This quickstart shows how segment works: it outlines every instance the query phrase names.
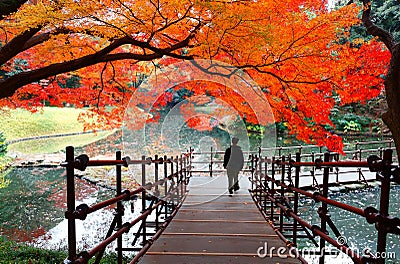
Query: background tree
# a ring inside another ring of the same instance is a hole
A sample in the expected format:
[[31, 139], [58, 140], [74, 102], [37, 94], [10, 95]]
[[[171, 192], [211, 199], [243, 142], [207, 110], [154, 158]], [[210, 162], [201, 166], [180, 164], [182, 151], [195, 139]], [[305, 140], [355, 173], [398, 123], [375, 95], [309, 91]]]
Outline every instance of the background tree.
[[[383, 28], [393, 35], [394, 39], [399, 42], [400, 38], [400, 7], [396, 1], [376, 0], [371, 2], [371, 9], [370, 14], [371, 20], [378, 26]], [[369, 34], [364, 26], [360, 21], [360, 25], [355, 25], [351, 27], [351, 31], [349, 37], [350, 41], [361, 38], [366, 40], [370, 40], [374, 37]], [[335, 2], [335, 8], [341, 8], [349, 3], [349, 1], [342, 1], [344, 0]]]
[[[181, 60], [200, 58], [221, 61], [247, 72], [261, 87], [278, 121], [283, 122], [293, 134], [305, 142], [326, 145], [334, 150], [341, 149], [341, 140], [324, 128], [332, 123], [329, 118], [330, 111], [335, 103], [334, 97], [339, 96], [343, 104], [369, 99], [379, 94], [382, 88], [382, 76], [389, 57], [381, 45], [373, 40], [358, 48], [337, 40], [348, 35], [348, 29], [360, 21], [356, 18], [359, 10], [353, 5], [332, 11], [328, 10], [326, 2], [318, 0], [254, 1], [165, 1], [142, 0], [136, 1], [86, 1], [84, 6], [78, 1], [69, 0], [55, 1], [37, 1], [26, 1], [15, 13], [5, 12], [0, 24], [0, 61], [2, 76], [0, 80], [0, 106], [28, 108], [33, 111], [45, 102], [57, 106], [62, 106], [66, 103], [79, 107], [89, 107], [89, 112], [80, 119], [86, 121], [89, 128], [118, 127], [121, 123], [124, 111], [129, 99], [146, 76], [163, 66]], [[67, 82], [72, 79], [78, 81], [80, 85], [67, 86]], [[188, 89], [195, 92], [203, 90]], [[215, 91], [221, 88], [215, 85]]]

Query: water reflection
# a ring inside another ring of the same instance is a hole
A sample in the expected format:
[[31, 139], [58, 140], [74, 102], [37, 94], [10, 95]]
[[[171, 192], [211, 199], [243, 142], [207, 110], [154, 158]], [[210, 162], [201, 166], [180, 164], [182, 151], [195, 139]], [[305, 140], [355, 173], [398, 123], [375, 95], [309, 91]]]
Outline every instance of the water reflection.
[[[40, 248], [62, 250], [67, 250], [67, 221], [64, 216], [66, 209], [66, 179], [65, 168], [15, 168], [8, 173], [6, 177], [12, 181], [7, 188], [0, 189], [0, 197], [2, 201], [0, 205], [0, 234], [12, 240], [29, 244]], [[90, 214], [85, 221], [76, 220], [77, 251], [88, 250], [103, 240], [114, 217], [115, 206], [111, 206]], [[91, 205], [115, 196], [115, 191], [100, 187], [75, 177], [76, 205], [84, 203]], [[122, 222], [130, 221], [140, 215], [141, 201], [137, 200], [134, 207], [137, 209], [132, 212], [130, 202], [124, 202], [125, 212]], [[132, 237], [124, 236], [124, 246], [130, 245]], [[111, 250], [116, 246], [112, 242], [107, 249]], [[137, 232], [137, 227], [132, 227], [131, 232]]]
[[[363, 217], [345, 211], [329, 205], [328, 208], [331, 218], [343, 237], [345, 237], [349, 246], [357, 252], [361, 254], [364, 249], [371, 249], [372, 252], [376, 251], [377, 235], [377, 231], [374, 225], [369, 224]], [[380, 187], [370, 187], [372, 188], [351, 191], [344, 193], [331, 194], [329, 198], [357, 207], [364, 209], [369, 206], [379, 209], [380, 191]], [[320, 203], [315, 204], [314, 202], [307, 199], [302, 201], [302, 206], [300, 209], [301, 217], [305, 219], [312, 224], [319, 225], [320, 221], [317, 212]], [[398, 235], [388, 235], [387, 244], [387, 252], [393, 252], [396, 258], [387, 259], [386, 263], [400, 263], [400, 240]], [[400, 186], [396, 185], [391, 188], [390, 207], [390, 215], [396, 217], [400, 217]], [[353, 263], [349, 258], [342, 256], [330, 260], [342, 263]], [[313, 247], [310, 242], [304, 240], [299, 243], [301, 247]], [[307, 258], [311, 263], [318, 263], [318, 257]], [[331, 236], [334, 236], [332, 231], [328, 229]]]
[[[7, 174], [6, 178], [11, 179], [10, 185], [6, 188], [0, 190], [0, 235], [4, 235], [15, 241], [32, 243], [39, 247], [55, 249], [66, 249], [67, 227], [64, 215], [66, 208], [66, 184], [65, 169], [22, 168], [24, 169], [14, 169]], [[349, 245], [360, 250], [367, 248], [376, 249], [377, 232], [374, 226], [367, 223], [365, 219], [354, 214], [345, 212], [329, 205], [331, 217], [343, 236], [347, 238]], [[98, 243], [104, 236], [113, 217], [114, 209], [112, 207], [92, 214], [84, 221], [77, 220], [78, 250], [86, 249]], [[357, 207], [364, 208], [371, 206], [378, 208], [380, 192], [379, 188], [371, 188], [362, 190], [331, 194], [331, 198]], [[113, 197], [115, 192], [95, 186], [77, 178], [76, 183], [76, 204], [84, 203], [91, 204]], [[304, 200], [303, 205], [300, 209], [301, 217], [313, 224], [319, 225], [320, 221], [317, 214], [317, 210], [320, 204], [310, 200]], [[400, 186], [393, 186], [391, 193], [390, 211], [393, 216], [400, 217]], [[388, 260], [387, 263], [400, 263], [400, 247], [399, 236], [389, 235], [388, 239], [387, 252], [396, 252], [396, 259]], [[132, 219], [138, 215], [140, 210], [140, 201], [137, 201], [136, 212], [132, 213], [128, 208], [125, 212], [124, 221]], [[348, 259], [335, 259], [337, 263], [353, 263]], [[305, 241], [301, 241], [301, 247], [308, 247], [312, 245]]]
[[[0, 206], [0, 234], [19, 242], [31, 242], [43, 235], [49, 230], [64, 220], [64, 215], [66, 208], [66, 184], [65, 169], [56, 169], [50, 168], [46, 169], [40, 168], [15, 168], [5, 176], [12, 181], [7, 188], [0, 189], [0, 198], [2, 202]], [[109, 191], [102, 191], [96, 186], [89, 184], [85, 181], [77, 179], [76, 190], [76, 199], [81, 201], [90, 197], [97, 197], [101, 196], [112, 197]]]

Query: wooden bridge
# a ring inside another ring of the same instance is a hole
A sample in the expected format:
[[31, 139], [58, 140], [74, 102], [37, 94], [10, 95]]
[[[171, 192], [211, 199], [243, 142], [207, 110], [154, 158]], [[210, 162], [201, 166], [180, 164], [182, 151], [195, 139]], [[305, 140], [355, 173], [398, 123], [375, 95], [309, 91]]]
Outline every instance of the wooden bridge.
[[[161, 237], [156, 240], [139, 263], [272, 263], [302, 263], [294, 258], [296, 254], [289, 255], [286, 245], [265, 219], [255, 204], [248, 190], [250, 186], [247, 178], [242, 177], [240, 181], [241, 189], [231, 197], [227, 192], [227, 176], [219, 176], [211, 178], [193, 176], [190, 180], [188, 191], [181, 208], [163, 233]], [[266, 242], [269, 248], [283, 248], [288, 252], [279, 255], [275, 252], [262, 258], [257, 253], [265, 254], [264, 249]]]
[[[196, 167], [196, 162], [203, 165], [205, 161], [193, 160], [196, 153], [192, 151], [175, 157], [142, 157], [141, 161], [122, 157], [118, 151], [115, 160], [91, 160], [86, 155], [74, 156], [73, 147], [68, 147], [66, 162], [62, 164], [67, 170], [67, 209], [69, 257], [64, 263], [87, 263], [92, 257], [96, 257], [95, 263], [99, 263], [107, 246], [116, 241], [115, 245], [118, 257], [118, 263], [123, 263], [123, 252], [136, 252], [130, 263], [307, 263], [296, 247], [299, 238], [311, 239], [321, 253], [327, 243], [348, 255], [356, 263], [385, 263], [384, 259], [377, 258], [373, 255], [363, 256], [354, 251], [345, 243], [339, 243], [340, 231], [329, 217], [328, 204], [359, 215], [378, 228], [377, 252], [385, 252], [386, 238], [389, 233], [400, 235], [400, 219], [388, 214], [390, 182], [400, 183], [400, 168], [394, 164], [390, 148], [381, 148], [363, 150], [357, 149], [351, 156], [357, 160], [340, 160], [336, 154], [326, 153], [302, 153], [298, 151], [294, 158], [289, 154], [267, 158], [262, 156], [262, 148], [257, 152], [249, 153], [248, 166], [240, 179], [241, 189], [230, 197], [227, 191], [227, 177], [223, 174], [218, 174], [221, 161], [213, 159], [215, 152], [211, 149], [208, 170]], [[74, 169], [84, 170], [89, 166], [104, 166], [116, 165], [116, 197], [94, 205], [81, 204], [75, 207]], [[76, 245], [75, 223], [78, 219], [85, 220], [91, 213], [117, 203], [114, 221], [110, 224], [110, 228], [103, 241], [89, 251], [81, 251], [78, 255]], [[380, 208], [358, 208], [329, 199], [328, 187], [344, 182], [349, 182], [368, 185], [370, 181], [378, 179], [381, 183], [381, 197]], [[310, 198], [323, 203], [318, 212], [321, 218], [320, 225], [309, 223], [299, 216], [298, 205], [300, 197]], [[121, 166], [141, 166], [142, 183], [135, 191], [121, 190]], [[141, 216], [123, 223], [124, 209], [123, 200], [128, 201], [141, 194], [142, 202]], [[130, 247], [123, 243], [122, 235], [131, 237]], [[154, 166], [154, 171], [150, 177], [145, 167]], [[325, 257], [323, 252], [318, 260], [320, 264], [325, 263]], [[353, 175], [343, 178], [341, 173]], [[328, 226], [333, 234], [326, 233]]]

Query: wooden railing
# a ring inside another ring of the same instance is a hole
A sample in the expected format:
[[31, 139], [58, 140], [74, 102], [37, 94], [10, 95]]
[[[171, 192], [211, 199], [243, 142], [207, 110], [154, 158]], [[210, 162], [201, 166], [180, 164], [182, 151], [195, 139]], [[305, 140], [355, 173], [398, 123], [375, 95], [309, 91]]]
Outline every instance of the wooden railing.
[[[324, 247], [326, 242], [349, 254], [357, 264], [372, 260], [383, 264], [382, 260], [358, 255], [345, 245], [338, 244], [334, 238], [326, 234], [327, 224], [334, 231], [336, 237], [341, 235], [329, 217], [328, 206], [335, 206], [361, 216], [378, 227], [378, 241], [377, 252], [385, 252], [385, 240], [388, 233], [400, 234], [399, 217], [389, 217], [387, 209], [391, 182], [400, 182], [400, 168], [396, 165], [397, 157], [392, 157], [393, 141], [362, 142], [346, 146], [346, 156], [324, 152], [323, 148], [308, 146], [279, 147], [275, 149], [266, 149], [260, 148], [256, 151], [245, 152], [247, 166], [244, 171], [250, 175], [252, 196], [271, 225], [276, 226], [278, 234], [289, 243], [296, 245], [300, 230], [312, 241], [316, 244], [315, 235], [320, 237], [319, 248]], [[107, 246], [116, 240], [118, 263], [122, 263], [124, 251], [136, 251], [137, 253], [130, 263], [136, 263], [158, 237], [166, 227], [181, 205], [186, 193], [186, 187], [192, 174], [203, 173], [210, 176], [222, 172], [223, 151], [197, 152], [192, 151], [175, 157], [143, 157], [139, 160], [132, 160], [128, 157], [122, 158], [121, 152], [117, 152], [114, 160], [92, 160], [86, 155], [75, 156], [73, 147], [68, 147], [66, 153], [66, 161], [62, 164], [67, 170], [67, 210], [65, 215], [68, 220], [68, 258], [64, 263], [86, 263], [96, 255], [95, 263], [99, 263]], [[327, 189], [329, 185], [341, 182], [340, 175], [347, 173], [356, 174], [356, 181], [368, 185], [368, 178], [364, 177], [365, 171], [378, 173], [376, 178], [382, 182], [380, 209], [370, 207], [363, 209], [350, 206], [329, 199]], [[92, 205], [82, 204], [76, 206], [75, 193], [75, 169], [84, 171], [91, 166], [116, 166], [116, 197]], [[76, 229], [76, 220], [84, 221], [91, 213], [116, 203], [115, 216], [103, 241], [88, 251], [77, 252]], [[300, 197], [308, 197], [323, 203], [320, 209], [321, 225], [315, 226], [301, 219], [298, 213], [298, 202]], [[135, 190], [122, 190], [122, 167], [139, 166], [141, 182]], [[124, 212], [123, 202], [135, 199], [141, 195], [141, 215], [122, 224]], [[134, 226], [137, 230], [130, 234], [133, 246], [141, 242], [139, 247], [123, 248], [122, 236], [130, 232]], [[289, 229], [293, 231], [289, 235], [284, 231], [289, 228], [284, 221], [285, 217], [294, 219]], [[206, 169], [197, 170], [192, 167], [203, 163]], [[277, 155], [267, 157], [263, 155], [274, 151]], [[149, 167], [154, 169], [150, 178], [147, 172]], [[304, 179], [308, 179], [309, 184], [300, 184]], [[310, 193], [306, 187], [314, 188]], [[322, 256], [319, 263], [325, 263]], [[296, 155], [288, 154], [292, 150]], [[377, 144], [376, 148], [369, 147]], [[154, 233], [149, 229], [154, 228]], [[335, 175], [333, 181], [331, 175]]]
[[[86, 155], [75, 156], [73, 147], [66, 147], [66, 160], [62, 165], [67, 170], [67, 209], [65, 216], [68, 220], [68, 259], [63, 263], [86, 263], [96, 255], [95, 263], [99, 263], [105, 251], [106, 247], [116, 240], [118, 244], [116, 248], [118, 263], [123, 263], [123, 251], [134, 251], [138, 252], [130, 263], [135, 263], [146, 251], [155, 239], [160, 235], [179, 208], [186, 193], [186, 186], [189, 180], [191, 164], [191, 152], [170, 158], [165, 156], [160, 159], [157, 155], [153, 158], [143, 156], [141, 160], [132, 160], [128, 157], [122, 158], [121, 152], [117, 151], [115, 160], [92, 160]], [[116, 166], [116, 192], [115, 197], [92, 205], [82, 204], [75, 206], [75, 169], [83, 171], [92, 166]], [[115, 215], [104, 240], [90, 250], [77, 253], [76, 228], [76, 220], [84, 221], [91, 213], [110, 206], [116, 204]], [[141, 182], [135, 190], [122, 190], [122, 167], [135, 166], [141, 166]], [[125, 210], [122, 202], [137, 199], [137, 195], [141, 196], [142, 206], [141, 215], [122, 224], [122, 218]], [[128, 233], [132, 227], [139, 226], [136, 232], [130, 235], [133, 241], [131, 245], [135, 245], [141, 239], [140, 247], [123, 248], [122, 236]], [[151, 166], [155, 169], [152, 177], [146, 176], [146, 167]], [[148, 228], [154, 228], [155, 233], [149, 232]], [[149, 215], [153, 216], [154, 220], [149, 220]], [[147, 193], [151, 190], [152, 194]]]
[[[385, 263], [385, 259], [378, 256], [385, 256], [388, 233], [400, 235], [400, 218], [389, 215], [389, 196], [392, 183], [400, 184], [400, 167], [393, 162], [393, 150], [389, 148], [384, 150], [378, 147], [375, 151], [378, 155], [371, 155], [364, 159], [348, 160], [340, 160], [337, 154], [328, 152], [324, 153], [322, 159], [311, 155], [311, 161], [309, 154], [296, 153], [296, 155], [285, 155], [270, 158], [252, 155], [252, 172], [251, 177], [253, 197], [260, 209], [271, 223], [276, 226], [278, 231], [284, 236], [292, 239], [291, 244], [297, 246], [300, 230], [305, 233], [304, 237], [310, 239], [319, 249], [319, 264], [325, 263], [325, 247], [328, 243], [347, 255], [356, 263]], [[339, 168], [354, 168], [358, 170], [364, 168], [376, 174], [375, 179], [381, 181], [379, 208], [369, 207], [362, 209], [329, 198], [328, 188], [330, 184], [330, 173]], [[357, 215], [361, 217], [370, 224], [374, 224], [377, 230], [377, 245], [375, 254], [355, 251], [344, 242], [340, 242], [341, 232], [330, 217], [328, 206], [332, 206]], [[299, 213], [299, 201], [300, 197], [312, 199], [316, 202], [321, 202], [318, 212], [320, 219], [320, 226], [305, 221]], [[304, 168], [313, 168], [308, 171], [323, 170], [322, 181], [315, 184], [316, 189], [312, 192], [306, 190], [300, 186], [300, 182]], [[332, 230], [333, 234], [328, 233], [327, 226]], [[286, 219], [292, 219], [292, 223], [287, 223]], [[320, 238], [318, 243], [315, 237]]]

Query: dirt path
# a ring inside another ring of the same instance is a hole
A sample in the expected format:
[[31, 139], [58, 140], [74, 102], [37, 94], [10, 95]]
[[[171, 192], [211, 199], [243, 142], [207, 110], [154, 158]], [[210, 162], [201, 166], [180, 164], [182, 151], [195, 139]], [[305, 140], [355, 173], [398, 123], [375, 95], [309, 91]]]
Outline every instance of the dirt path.
[[61, 162], [65, 161], [65, 154], [63, 153], [38, 154], [33, 154], [15, 153], [15, 158], [13, 162], [13, 166], [37, 166], [41, 165], [56, 166], [60, 164]]
[[[63, 162], [64, 162], [66, 158], [65, 153], [59, 152], [58, 153], [38, 154], [30, 154], [18, 153], [14, 153], [15, 158], [12, 163], [12, 166], [20, 167], [33, 166], [52, 166], [50, 167], [58, 166]], [[99, 155], [95, 156], [89, 158], [91, 159], [113, 159], [116, 157], [102, 155]]]

